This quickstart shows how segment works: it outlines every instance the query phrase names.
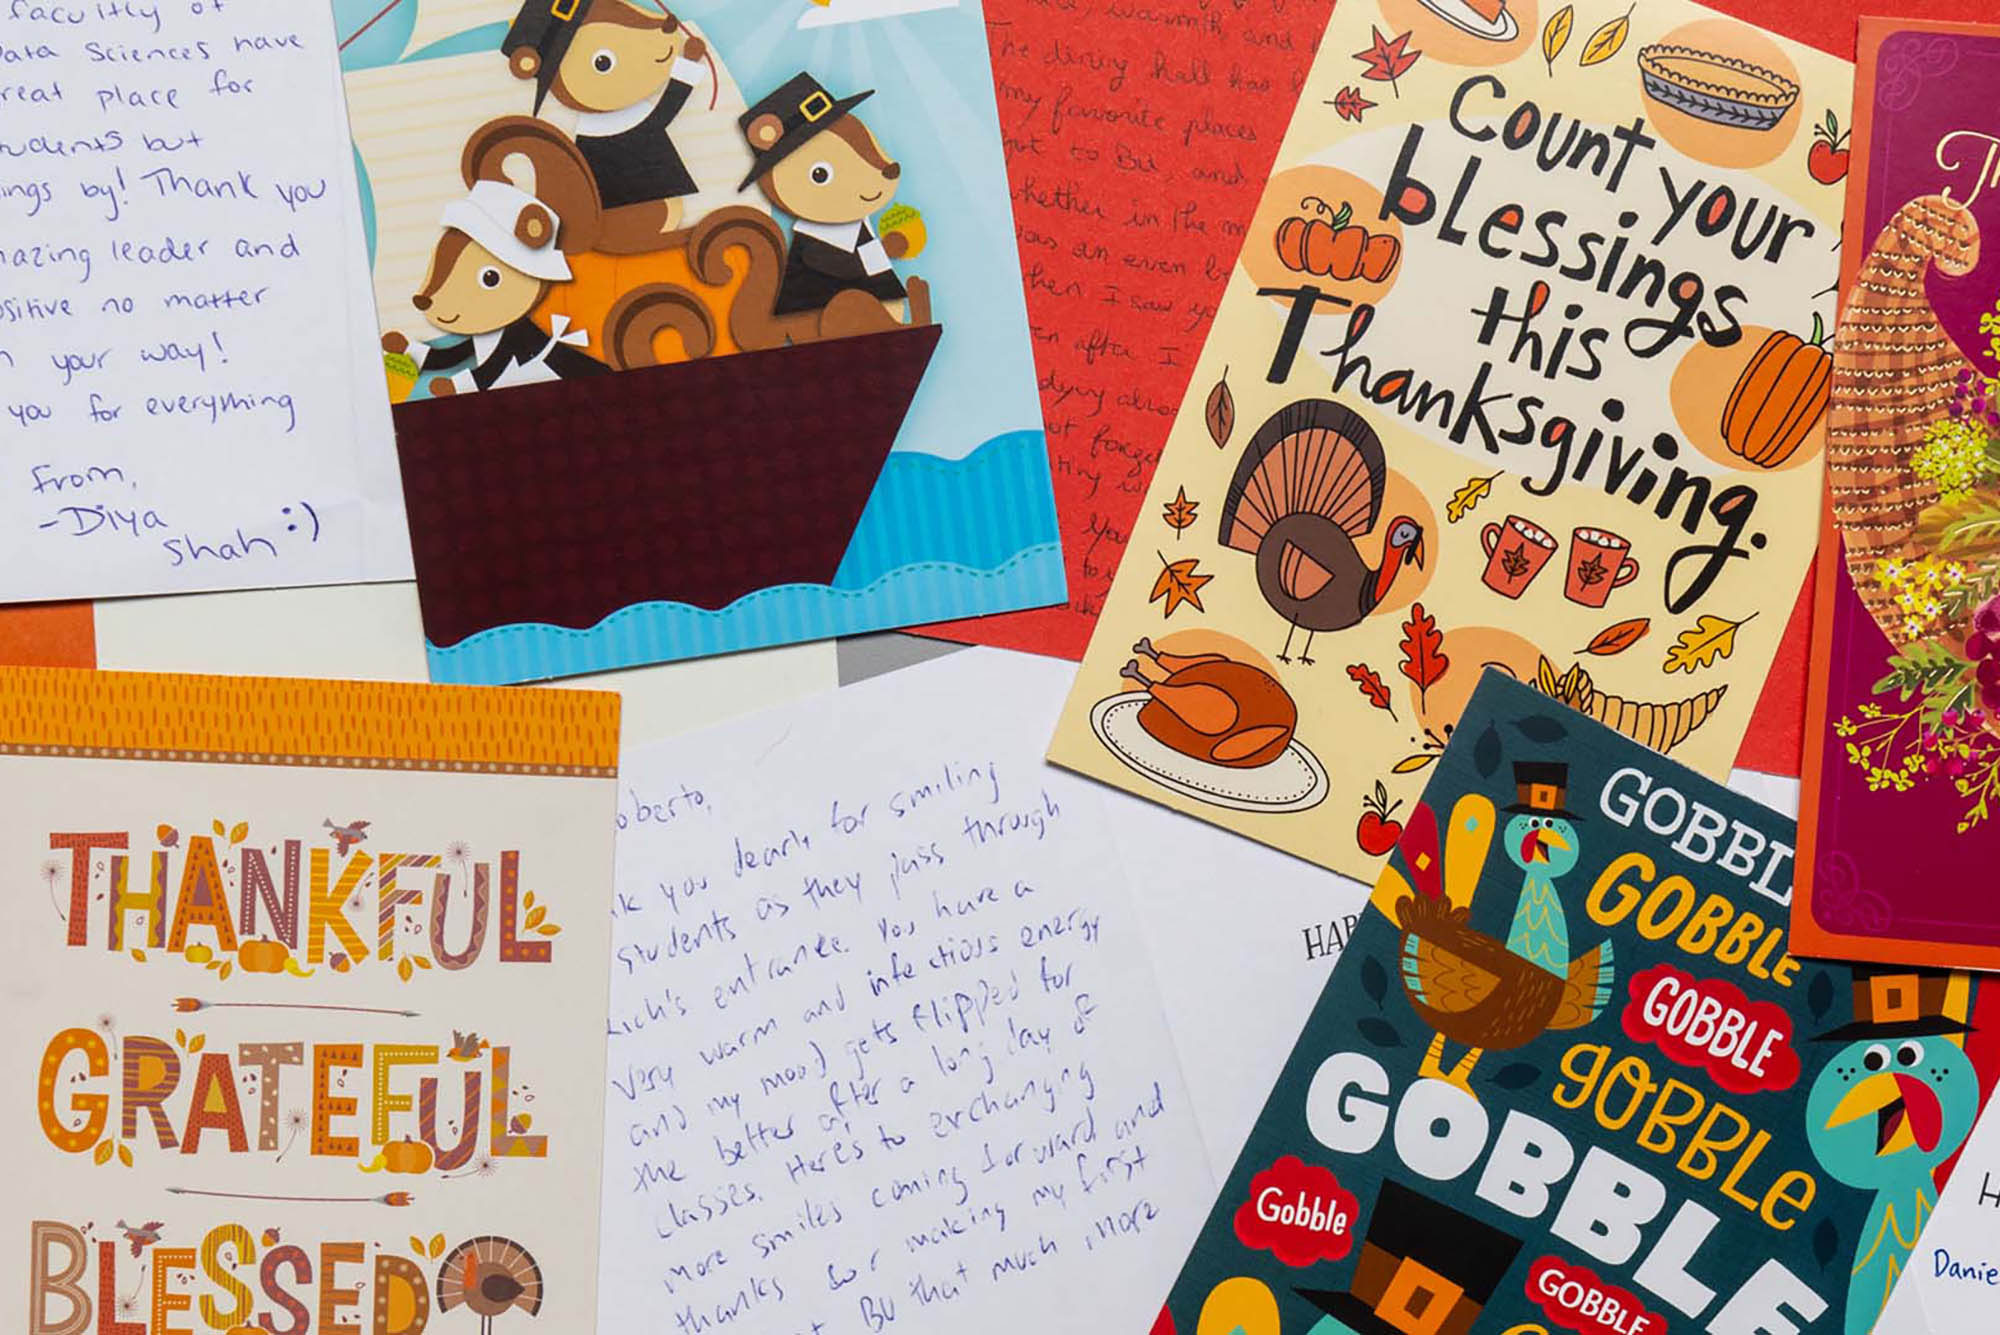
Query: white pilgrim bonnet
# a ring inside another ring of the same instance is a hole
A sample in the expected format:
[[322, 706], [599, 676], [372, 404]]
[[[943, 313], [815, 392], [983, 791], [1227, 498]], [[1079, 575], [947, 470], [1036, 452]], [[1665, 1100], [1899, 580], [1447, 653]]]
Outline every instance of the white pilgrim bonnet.
[[[445, 207], [441, 225], [464, 233], [509, 267], [544, 281], [564, 281], [573, 277], [565, 257], [554, 241], [561, 233], [561, 220], [552, 209], [528, 193], [506, 182], [482, 180], [474, 184], [467, 196]], [[542, 208], [555, 223], [549, 243], [538, 250], [517, 238], [515, 229], [522, 210], [531, 206]]]

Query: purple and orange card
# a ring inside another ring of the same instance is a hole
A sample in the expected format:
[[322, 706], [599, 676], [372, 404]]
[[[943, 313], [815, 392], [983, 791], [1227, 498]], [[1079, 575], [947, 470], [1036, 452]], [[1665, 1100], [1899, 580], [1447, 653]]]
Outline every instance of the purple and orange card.
[[1990, 92], [2000, 79], [2000, 26], [1863, 19], [1843, 261], [1843, 304], [1828, 421], [1828, 505], [1817, 589], [1794, 935], [1799, 951], [1875, 960], [2000, 969], [2000, 904], [1991, 893], [1994, 859], [2000, 852], [2000, 281], [2000, 123]]

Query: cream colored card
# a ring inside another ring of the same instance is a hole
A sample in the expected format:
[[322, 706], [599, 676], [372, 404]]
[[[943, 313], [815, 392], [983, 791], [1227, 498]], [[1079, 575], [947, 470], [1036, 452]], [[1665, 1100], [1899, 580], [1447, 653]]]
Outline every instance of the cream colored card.
[[1372, 876], [1483, 669], [1499, 668], [1712, 775], [1726, 777], [1806, 572], [1815, 540], [1841, 212], [1850, 65], [1682, 0], [1554, 6], [1542, 0], [1356, 0], [1337, 6], [1176, 422], [1050, 752], [1053, 760], [1347, 873]]
[[594, 1320], [611, 868], [618, 706], [610, 694], [24, 669], [0, 672], [0, 847], [14, 890], [0, 1055], [14, 1089], [0, 1114], [6, 1149], [0, 1277], [12, 1329], [28, 1335], [168, 1335], [191, 1330], [463, 1335], [488, 1329], [588, 1330]]

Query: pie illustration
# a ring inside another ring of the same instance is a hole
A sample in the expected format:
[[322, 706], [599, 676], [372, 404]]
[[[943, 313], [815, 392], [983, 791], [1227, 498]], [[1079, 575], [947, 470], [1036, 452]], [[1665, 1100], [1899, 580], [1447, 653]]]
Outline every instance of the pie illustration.
[[1508, 0], [1418, 0], [1423, 7], [1457, 28], [1474, 36], [1497, 42], [1511, 41], [1519, 32], [1518, 20], [1507, 10]]
[[1725, 126], [1765, 131], [1775, 128], [1800, 97], [1800, 87], [1784, 75], [1748, 61], [1683, 46], [1660, 44], [1641, 49], [1638, 58], [1645, 93], [1659, 102], [1702, 120]]

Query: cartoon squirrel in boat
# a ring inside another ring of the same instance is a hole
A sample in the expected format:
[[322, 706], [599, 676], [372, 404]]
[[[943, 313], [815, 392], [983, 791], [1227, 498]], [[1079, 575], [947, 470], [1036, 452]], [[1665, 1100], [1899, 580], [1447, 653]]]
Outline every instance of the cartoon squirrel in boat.
[[[908, 268], [928, 242], [922, 216], [895, 198], [907, 185], [903, 167], [862, 116], [876, 92], [831, 90], [809, 72], [775, 69], [747, 99], [707, 37], [655, 0], [525, 0], [499, 45], [507, 65], [452, 136], [456, 173], [377, 177], [377, 217], [437, 216], [437, 231], [384, 230], [377, 270], [409, 298], [407, 327], [392, 317], [381, 342], [402, 450], [425, 461], [420, 477], [477, 476], [488, 493], [556, 525], [548, 540], [599, 572], [587, 587], [516, 570], [518, 540], [504, 521], [476, 535], [439, 528], [420, 556], [427, 571], [426, 629], [435, 644], [454, 644], [492, 627], [530, 622], [587, 627], [632, 604], [664, 602], [719, 609], [764, 587], [833, 584], [942, 338], [928, 285]], [[634, 469], [675, 479], [671, 498], [644, 508], [612, 504]], [[602, 426], [590, 457], [551, 475], [548, 439]], [[722, 518], [770, 540], [710, 561]], [[810, 479], [810, 507], [765, 480], [779, 474]], [[710, 468], [721, 454], [759, 459], [759, 468]], [[450, 499], [411, 489], [413, 515]], [[602, 560], [602, 551], [650, 553], [646, 559]]]
[[[890, 206], [903, 173], [855, 111], [873, 89], [837, 98], [809, 73], [799, 73], [747, 108], [737, 121], [752, 162], [736, 193], [756, 188], [768, 206], [722, 205], [683, 227], [686, 197], [701, 190], [670, 135], [711, 55], [702, 38], [664, 10], [638, 8], [628, 0], [527, 0], [502, 45], [514, 77], [534, 81], [536, 112], [550, 99], [578, 114], [573, 136], [539, 115], [502, 117], [478, 127], [465, 143], [460, 170], [469, 196], [447, 208], [429, 274], [411, 302], [443, 336], [472, 335], [478, 346], [414, 348], [400, 332], [384, 336], [384, 352], [410, 358], [398, 367], [407, 379], [471, 363], [471, 370], [429, 380], [432, 395], [572, 377], [932, 325], [931, 292], [922, 278], [898, 276], [894, 264], [919, 254], [925, 239], [919, 214]], [[535, 238], [493, 229], [490, 208], [539, 209]], [[791, 221], [789, 242], [777, 216]]]

